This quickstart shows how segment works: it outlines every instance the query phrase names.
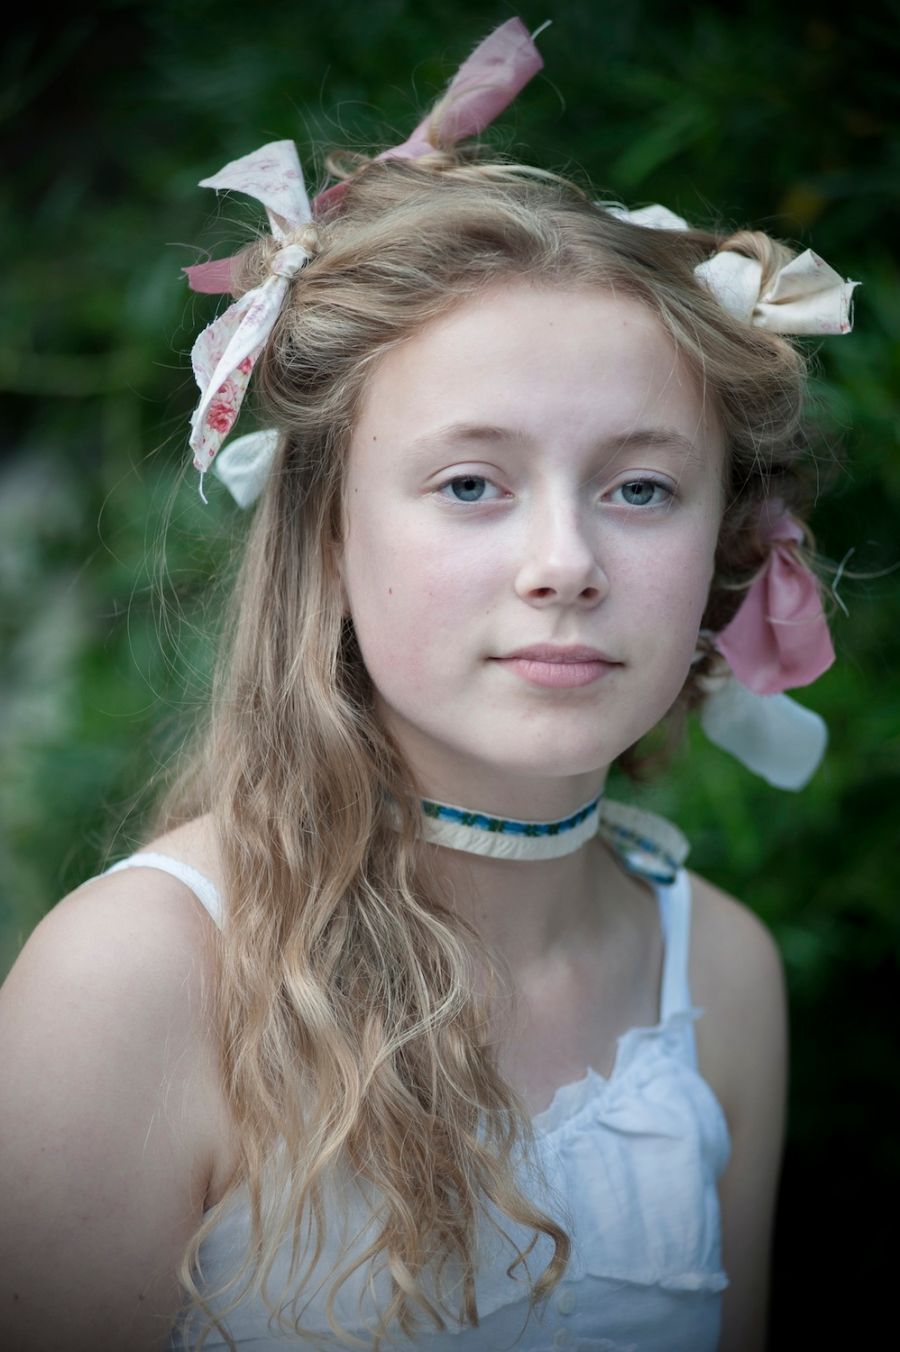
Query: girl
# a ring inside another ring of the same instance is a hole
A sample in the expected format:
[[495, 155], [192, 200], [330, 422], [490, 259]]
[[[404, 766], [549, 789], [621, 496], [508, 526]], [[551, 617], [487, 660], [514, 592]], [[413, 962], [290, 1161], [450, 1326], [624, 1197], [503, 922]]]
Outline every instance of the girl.
[[[476, 50], [421, 128], [308, 203], [292, 144], [279, 142], [230, 165], [207, 184], [251, 193], [266, 205], [271, 231], [237, 258], [188, 270], [194, 287], [240, 298], [196, 343], [193, 362], [201, 392], [190, 439], [201, 480], [212, 465], [244, 506], [259, 498], [238, 579], [212, 709], [141, 850], [61, 901], [31, 935], [1, 994], [4, 1344], [17, 1349], [367, 1347], [757, 1352], [764, 1346], [769, 1244], [784, 1122], [786, 1021], [782, 967], [770, 935], [748, 909], [684, 867], [688, 846], [674, 825], [605, 796], [610, 767], [646, 774], [640, 739], [662, 725], [674, 746], [688, 710], [699, 706], [709, 734], [774, 783], [799, 788], [822, 756], [822, 726], [782, 692], [815, 679], [834, 659], [814, 579], [800, 557], [802, 357], [783, 334], [847, 332], [851, 287], [821, 261], [748, 230], [727, 237], [693, 229], [664, 209], [597, 205], [567, 180], [464, 148], [542, 64], [523, 24], [512, 19]], [[252, 374], [276, 427], [221, 452]]]

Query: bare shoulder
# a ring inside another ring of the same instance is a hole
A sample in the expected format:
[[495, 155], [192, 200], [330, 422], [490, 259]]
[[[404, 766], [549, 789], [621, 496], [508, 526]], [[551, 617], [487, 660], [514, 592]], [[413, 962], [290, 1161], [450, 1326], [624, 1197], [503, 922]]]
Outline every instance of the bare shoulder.
[[765, 1073], [760, 1063], [767, 1058], [784, 1061], [786, 1054], [786, 998], [783, 962], [772, 933], [751, 908], [701, 876], [689, 871], [692, 893], [690, 981], [693, 1002], [705, 1010], [708, 1017], [701, 1018], [696, 1025], [698, 1055], [704, 1075], [716, 1091], [732, 1127], [751, 1089], [753, 1073]]
[[759, 980], [771, 982], [781, 971], [781, 958], [771, 931], [751, 907], [696, 873], [688, 871], [692, 893], [692, 972], [706, 991], [714, 995], [729, 994], [734, 998], [754, 988]]
[[4, 1091], [0, 1108], [2, 1217], [0, 1221], [1, 1343], [25, 1349], [65, 1345], [75, 1350], [103, 1345], [158, 1349], [181, 1296], [176, 1275], [186, 1242], [200, 1222], [210, 1177], [214, 1131], [209, 1118], [215, 1057], [206, 999], [212, 959], [210, 919], [178, 880], [158, 870], [134, 868], [94, 878], [56, 904], [30, 935], [0, 990], [0, 1061], [4, 1066]]
[[[180, 879], [157, 868], [131, 867], [92, 878], [59, 901], [42, 919], [16, 964], [35, 960], [38, 951], [45, 960], [93, 963], [97, 980], [126, 971], [138, 994], [163, 996], [168, 1008], [192, 1019], [200, 1016], [201, 1000], [212, 970], [216, 924], [192, 891]], [[214, 862], [209, 835], [201, 819], [148, 843], [140, 852], [162, 852], [209, 875]]]
[[722, 1225], [722, 1256], [730, 1284], [724, 1296], [720, 1352], [761, 1352], [766, 1345], [772, 1233], [785, 1134], [788, 1063], [788, 1010], [783, 962], [772, 934], [751, 909], [698, 875], [690, 874], [693, 891], [693, 915], [690, 972], [693, 1002], [706, 1010], [696, 1027], [699, 1068], [718, 1096], [728, 1122], [731, 1147], [729, 1162], [718, 1183]]

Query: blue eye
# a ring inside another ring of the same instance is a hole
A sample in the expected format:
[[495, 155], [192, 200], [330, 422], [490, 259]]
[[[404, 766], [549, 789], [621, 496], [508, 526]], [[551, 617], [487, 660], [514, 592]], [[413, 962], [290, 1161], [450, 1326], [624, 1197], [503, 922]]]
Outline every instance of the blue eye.
[[[626, 499], [624, 505], [637, 508], [654, 508], [664, 506], [674, 499], [675, 493], [668, 485], [655, 479], [643, 477], [621, 485], [613, 492], [622, 492]], [[436, 493], [445, 500], [460, 505], [472, 505], [495, 500], [485, 496], [486, 490], [492, 482], [484, 476], [466, 474], [454, 477], [438, 487]], [[662, 500], [653, 501], [653, 495], [656, 490], [663, 494]]]
[[454, 499], [461, 503], [475, 503], [481, 501], [485, 486], [489, 482], [484, 476], [465, 475], [455, 477], [442, 485], [438, 491], [443, 495], [443, 491], [448, 488], [452, 490]]
[[[626, 493], [630, 490], [637, 490], [639, 497], [628, 502], [627, 505], [638, 507], [661, 506], [675, 497], [674, 493], [667, 485], [654, 479], [643, 478], [620, 485], [618, 490]], [[654, 490], [661, 490], [666, 496], [662, 502], [652, 502], [652, 495]]]

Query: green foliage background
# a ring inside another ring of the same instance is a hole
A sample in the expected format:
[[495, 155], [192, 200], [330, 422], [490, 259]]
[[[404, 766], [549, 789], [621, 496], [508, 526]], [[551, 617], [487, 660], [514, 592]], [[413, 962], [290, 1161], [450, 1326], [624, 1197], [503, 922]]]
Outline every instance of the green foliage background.
[[[254, 211], [196, 188], [198, 180], [270, 139], [295, 138], [310, 188], [324, 186], [323, 152], [338, 146], [378, 147], [402, 141], [474, 43], [517, 10], [463, 0], [346, 0], [340, 4], [193, 0], [107, 1], [48, 23], [21, 13], [6, 33], [0, 83], [5, 172], [0, 181], [4, 298], [0, 313], [0, 383], [5, 397], [0, 462], [0, 596], [2, 603], [0, 834], [0, 975], [42, 914], [65, 892], [132, 848], [153, 778], [205, 700], [219, 596], [243, 522], [217, 482], [204, 509], [187, 465], [186, 422], [195, 398], [187, 353], [215, 302], [188, 294], [179, 267], [241, 245]], [[812, 520], [822, 557], [845, 565], [833, 627], [837, 664], [799, 697], [829, 722], [829, 757], [807, 790], [797, 796], [771, 789], [707, 743], [695, 727], [673, 776], [639, 793], [621, 782], [610, 787], [676, 819], [692, 839], [692, 866], [751, 905], [774, 931], [785, 958], [792, 1006], [792, 1080], [789, 1138], [776, 1233], [772, 1346], [833, 1345], [887, 1313], [889, 1206], [897, 1184], [895, 1005], [900, 928], [897, 867], [900, 698], [897, 691], [900, 327], [898, 273], [898, 0], [830, 11], [818, 4], [671, 5], [661, 0], [549, 1], [521, 15], [531, 29], [553, 18], [538, 40], [546, 66], [485, 138], [544, 167], [588, 176], [599, 191], [635, 206], [658, 200], [695, 223], [748, 224], [820, 253], [843, 275], [857, 279], [854, 334], [817, 343], [814, 393], [822, 468], [839, 452], [845, 465]]]

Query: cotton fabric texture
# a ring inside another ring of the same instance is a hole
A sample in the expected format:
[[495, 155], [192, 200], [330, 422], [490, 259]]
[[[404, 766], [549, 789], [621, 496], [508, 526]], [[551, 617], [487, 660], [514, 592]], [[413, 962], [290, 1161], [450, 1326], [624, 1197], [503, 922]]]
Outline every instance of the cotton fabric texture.
[[[649, 858], [647, 836], [654, 814], [642, 813], [644, 849], [639, 856], [623, 847], [621, 857], [631, 872], [646, 877], [656, 892], [665, 950], [659, 1022], [651, 1027], [632, 1027], [619, 1040], [615, 1066], [608, 1079], [589, 1068], [584, 1078], [559, 1088], [548, 1108], [533, 1118], [548, 1189], [539, 1186], [531, 1163], [521, 1157], [525, 1188], [568, 1227], [574, 1244], [568, 1273], [547, 1304], [529, 1317], [521, 1269], [506, 1277], [513, 1251], [485, 1222], [483, 1259], [475, 1283], [480, 1326], [421, 1333], [414, 1342], [397, 1332], [382, 1346], [407, 1352], [497, 1352], [554, 1352], [561, 1347], [588, 1352], [714, 1352], [719, 1338], [722, 1293], [729, 1281], [722, 1269], [720, 1215], [716, 1184], [728, 1161], [732, 1144], [722, 1107], [698, 1068], [693, 1024], [704, 1012], [692, 1004], [688, 982], [691, 887], [683, 865], [665, 883], [667, 864]], [[267, 1330], [268, 1311], [258, 1298], [248, 1299], [227, 1318], [227, 1327], [242, 1352], [270, 1352], [287, 1347], [340, 1348], [324, 1310], [343, 1238], [358, 1234], [351, 1255], [358, 1255], [374, 1237], [361, 1194], [335, 1177], [333, 1185], [348, 1202], [346, 1229], [330, 1235], [300, 1306], [302, 1325], [322, 1331], [314, 1344]], [[250, 1234], [246, 1201], [238, 1194], [201, 1251], [205, 1294], [236, 1269]], [[161, 868], [183, 880], [220, 925], [223, 904], [209, 879], [163, 854], [136, 854], [108, 871], [140, 866]], [[364, 1266], [340, 1290], [334, 1308], [342, 1325], [361, 1338], [376, 1323], [374, 1309], [364, 1296], [361, 1315], [356, 1306], [369, 1272]], [[527, 1260], [534, 1279], [552, 1257], [552, 1242], [542, 1234]], [[170, 1339], [169, 1352], [186, 1352], [196, 1340], [199, 1323]], [[525, 1249], [532, 1235], [493, 1210], [494, 1219]], [[290, 1263], [287, 1243], [269, 1290], [278, 1299]], [[387, 1306], [390, 1277], [385, 1272], [374, 1282], [379, 1311]], [[671, 841], [674, 825], [655, 817], [661, 850]], [[456, 1309], [450, 1264], [444, 1272], [446, 1306]], [[214, 1351], [228, 1346], [213, 1329], [205, 1345]], [[329, 1226], [334, 1225], [338, 1207], [329, 1207]]]

